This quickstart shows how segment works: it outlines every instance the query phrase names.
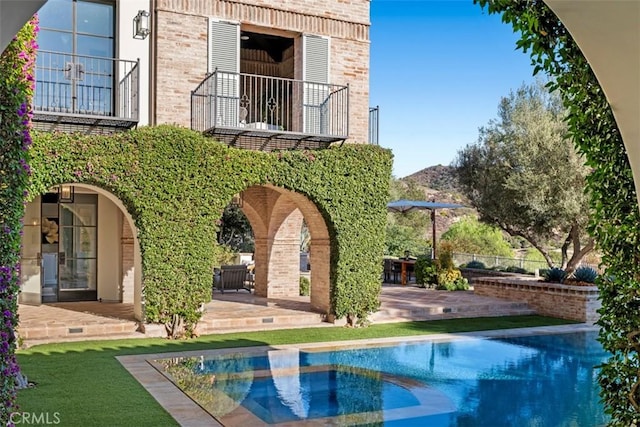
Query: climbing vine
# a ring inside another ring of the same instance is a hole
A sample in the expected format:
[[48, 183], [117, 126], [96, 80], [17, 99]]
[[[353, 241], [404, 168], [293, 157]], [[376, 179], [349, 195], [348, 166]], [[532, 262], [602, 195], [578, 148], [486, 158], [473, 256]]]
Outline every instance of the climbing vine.
[[33, 70], [36, 48], [35, 37], [38, 27], [37, 18], [33, 18], [13, 39], [0, 57], [0, 128], [0, 209], [0, 290], [0, 425], [11, 425], [11, 415], [16, 409], [16, 378], [20, 371], [15, 356], [15, 352], [17, 344], [15, 330], [18, 324], [17, 303], [20, 281], [20, 267], [19, 258], [21, 241], [25, 191], [30, 171], [28, 151], [30, 145], [31, 103], [34, 86]]
[[522, 2], [507, 0], [473, 0], [482, 7], [487, 7], [490, 13], [501, 13], [503, 22], [511, 24], [522, 35], [516, 46], [530, 53], [535, 73], [543, 71], [551, 77], [550, 89], [560, 89], [569, 112], [567, 120], [571, 136], [593, 171], [586, 180], [591, 198], [591, 214], [589, 231], [594, 236], [603, 255], [602, 261], [607, 271], [598, 282], [602, 304], [599, 323], [601, 330], [599, 338], [605, 349], [613, 354], [598, 373], [602, 398], [612, 426], [634, 426], [640, 423], [640, 235], [640, 216], [632, 172], [621, 135], [608, 102], [593, 72], [581, 51], [557, 16], [541, 0]]
[[120, 199], [135, 222], [141, 252], [146, 321], [166, 324], [171, 332], [176, 322], [184, 324], [187, 336], [191, 334], [201, 315], [199, 306], [210, 299], [214, 256], [220, 249], [216, 242], [219, 219], [234, 195], [253, 185], [274, 185], [302, 194], [317, 206], [329, 230], [331, 249], [331, 310], [338, 318], [347, 316], [363, 319], [378, 308], [389, 180], [391, 173], [391, 155], [389, 150], [366, 144], [349, 144], [324, 150], [307, 150], [270, 153], [236, 149], [187, 129], [164, 125], [156, 127], [146, 127], [119, 134], [93, 136], [57, 133], [35, 133], [32, 151], [32, 176], [30, 190], [33, 195], [43, 194], [56, 185], [70, 182], [88, 184], [104, 189]]

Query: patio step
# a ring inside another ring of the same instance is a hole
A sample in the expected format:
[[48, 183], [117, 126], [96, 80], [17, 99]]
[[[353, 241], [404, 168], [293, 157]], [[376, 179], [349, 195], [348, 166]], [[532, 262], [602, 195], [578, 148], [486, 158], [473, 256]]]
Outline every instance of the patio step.
[[316, 327], [333, 326], [333, 325], [324, 321], [324, 316], [318, 313], [306, 312], [299, 312], [287, 314], [260, 314], [253, 316], [247, 316], [240, 318], [212, 318], [205, 316], [198, 324], [197, 331], [199, 335], [234, 332], [259, 331], [263, 330]]
[[467, 305], [432, 305], [421, 307], [395, 308], [385, 308], [371, 315], [370, 319], [372, 323], [384, 323], [427, 320], [462, 318], [487, 317], [532, 315], [537, 313], [525, 302], [514, 302], [506, 301], [496, 303], [496, 302]]
[[[23, 342], [33, 345], [38, 343], [83, 340], [102, 338], [116, 338], [145, 337], [139, 330], [139, 323], [132, 319], [124, 319], [111, 315], [93, 313], [83, 310], [88, 307], [102, 307], [102, 311], [116, 310], [123, 305], [110, 304], [100, 304], [96, 302], [92, 306], [87, 303], [78, 303], [74, 306], [62, 304], [33, 306], [21, 305], [19, 309], [20, 323], [17, 329], [18, 335]], [[76, 310], [66, 309], [62, 307], [72, 307]]]
[[139, 323], [132, 321], [119, 321], [121, 322], [109, 323], [81, 322], [61, 324], [51, 323], [39, 325], [20, 325], [18, 328], [18, 334], [22, 340], [30, 342], [32, 344], [38, 342], [51, 342], [76, 340], [83, 340], [95, 338], [118, 338], [143, 337], [144, 335], [139, 332]]

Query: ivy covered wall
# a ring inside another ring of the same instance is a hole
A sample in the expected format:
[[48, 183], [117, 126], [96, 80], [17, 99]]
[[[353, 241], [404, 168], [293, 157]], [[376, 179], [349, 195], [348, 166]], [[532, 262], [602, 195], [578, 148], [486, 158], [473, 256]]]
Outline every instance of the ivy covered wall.
[[29, 173], [29, 147], [31, 143], [30, 129], [32, 112], [31, 107], [34, 85], [33, 69], [37, 47], [35, 39], [38, 28], [38, 20], [35, 16], [19, 32], [0, 55], [0, 236], [0, 425], [10, 425], [11, 414], [15, 411], [16, 383], [20, 373], [15, 356], [17, 341], [15, 330], [18, 323], [17, 305], [20, 280], [20, 266], [19, 259], [24, 211], [23, 201]]
[[215, 253], [219, 250], [216, 241], [217, 224], [225, 207], [235, 194], [253, 185], [275, 185], [304, 195], [318, 207], [330, 232], [331, 248], [331, 300], [333, 313], [339, 318], [349, 315], [363, 318], [378, 307], [388, 192], [392, 162], [391, 151], [373, 145], [349, 144], [320, 151], [292, 151], [269, 153], [235, 149], [189, 130], [170, 126], [157, 126], [106, 136], [75, 135], [58, 133], [36, 133], [32, 149], [30, 195], [44, 194], [50, 188], [63, 183], [82, 183], [102, 188], [120, 199], [135, 221], [142, 257], [143, 293], [146, 321], [169, 324], [178, 316], [185, 324], [189, 335], [200, 317], [199, 305], [211, 298], [211, 269]]
[[598, 284], [602, 306], [598, 323], [601, 328], [599, 338], [604, 348], [613, 355], [602, 365], [599, 375], [602, 399], [607, 413], [611, 415], [610, 426], [638, 426], [640, 421], [640, 214], [633, 176], [624, 143], [610, 106], [602, 89], [588, 62], [566, 28], [556, 15], [541, 1], [516, 2], [511, 0], [473, 0], [491, 13], [500, 13], [504, 22], [510, 24], [520, 35], [517, 46], [530, 54], [534, 72], [543, 71], [551, 77], [550, 88], [560, 90], [568, 113], [567, 122], [570, 136], [592, 169], [587, 181], [591, 210], [589, 231], [596, 240], [607, 273], [599, 277]]

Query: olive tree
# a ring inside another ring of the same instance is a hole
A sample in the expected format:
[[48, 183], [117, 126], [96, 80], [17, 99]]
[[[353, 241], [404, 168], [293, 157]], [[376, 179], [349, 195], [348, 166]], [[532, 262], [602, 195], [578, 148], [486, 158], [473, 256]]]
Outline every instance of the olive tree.
[[549, 266], [555, 265], [549, 252], [554, 249], [548, 242], [557, 242], [562, 254], [561, 267], [572, 272], [584, 256], [594, 248], [594, 241], [585, 234], [588, 221], [588, 200], [585, 191], [585, 179], [589, 171], [573, 143], [567, 136], [566, 114], [560, 95], [556, 92], [549, 92], [541, 80], [529, 85], [524, 85], [501, 99], [498, 108], [498, 117], [480, 129], [478, 140], [459, 151], [453, 164], [463, 192], [478, 211], [482, 221], [499, 227], [511, 235], [524, 238], [543, 255]]

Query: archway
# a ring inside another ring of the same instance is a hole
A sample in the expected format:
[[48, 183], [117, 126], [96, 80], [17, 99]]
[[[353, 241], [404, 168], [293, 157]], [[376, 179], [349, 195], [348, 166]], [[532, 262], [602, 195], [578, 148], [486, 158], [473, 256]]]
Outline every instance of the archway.
[[640, 208], [640, 126], [637, 121], [640, 113], [640, 29], [638, 22], [640, 15], [640, 3], [633, 1], [599, 2], [586, 2], [574, 0], [544, 0], [550, 9], [558, 16], [573, 38], [588, 61], [606, 96], [623, 139], [634, 178], [637, 199]]
[[243, 202], [242, 209], [251, 224], [255, 239], [255, 295], [269, 298], [299, 296], [300, 266], [300, 235], [303, 219], [306, 223], [311, 237], [310, 251], [311, 279], [311, 310], [325, 314], [331, 314], [330, 295], [330, 244], [329, 233], [324, 219], [313, 202], [301, 194], [273, 186], [253, 186], [243, 191]]
[[132, 304], [135, 320], [142, 320], [144, 316], [143, 309], [141, 256], [137, 233], [133, 219], [121, 201], [114, 195], [96, 186], [76, 183], [66, 183], [39, 195], [26, 205], [24, 224], [23, 248], [21, 256], [22, 272], [22, 288], [19, 303], [37, 305], [50, 302], [99, 301]]

